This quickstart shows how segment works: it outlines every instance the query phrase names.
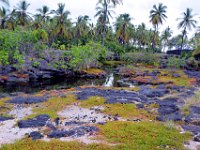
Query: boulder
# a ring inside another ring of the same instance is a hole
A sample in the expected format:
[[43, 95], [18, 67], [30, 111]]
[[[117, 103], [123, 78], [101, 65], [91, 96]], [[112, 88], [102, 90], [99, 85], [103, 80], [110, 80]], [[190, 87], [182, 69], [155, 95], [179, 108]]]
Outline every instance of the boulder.
[[6, 102], [9, 102], [7, 103], [20, 104], [32, 104], [41, 103], [45, 101], [46, 101], [46, 99], [42, 97], [16, 97], [12, 99]]
[[48, 115], [40, 115], [36, 117], [31, 119], [23, 120], [19, 121], [18, 124], [19, 128], [30, 128], [41, 127], [45, 126], [47, 122], [50, 118]]
[[40, 132], [34, 131], [35, 132], [31, 132], [29, 135], [30, 138], [32, 138], [32, 140], [36, 140], [41, 139], [44, 137]]
[[1, 122], [14, 119], [13, 117], [0, 116], [0, 122]]
[[87, 134], [91, 134], [98, 131], [98, 128], [93, 126], [80, 126], [82, 127], [78, 127], [67, 131], [63, 130], [57, 130], [53, 131], [49, 134], [48, 135], [49, 138], [58, 138], [67, 137], [71, 137], [75, 138], [83, 136]]

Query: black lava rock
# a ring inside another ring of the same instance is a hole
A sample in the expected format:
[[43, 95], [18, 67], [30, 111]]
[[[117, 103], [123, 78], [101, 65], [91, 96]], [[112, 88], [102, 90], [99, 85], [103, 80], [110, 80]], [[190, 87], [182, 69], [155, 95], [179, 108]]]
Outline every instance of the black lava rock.
[[36, 140], [41, 139], [44, 137], [40, 132], [33, 131], [35, 132], [31, 132], [29, 135], [30, 138], [32, 138], [32, 140]]
[[11, 117], [0, 116], [0, 122], [1, 122], [14, 119], [15, 118]]
[[40, 115], [32, 119], [24, 120], [18, 122], [19, 129], [20, 128], [31, 128], [38, 127], [42, 127], [46, 125], [46, 122], [51, 118], [47, 115]]
[[80, 137], [90, 133], [97, 132], [98, 130], [99, 129], [93, 126], [80, 126], [82, 127], [78, 127], [74, 129], [66, 131], [58, 130], [53, 131], [49, 134], [48, 135], [49, 138], [55, 138], [59, 139], [57, 138], [68, 137]]
[[15, 98], [14, 98], [8, 101], [8, 103], [19, 104], [30, 104], [41, 103], [45, 101], [46, 101], [46, 99], [42, 97], [17, 97]]

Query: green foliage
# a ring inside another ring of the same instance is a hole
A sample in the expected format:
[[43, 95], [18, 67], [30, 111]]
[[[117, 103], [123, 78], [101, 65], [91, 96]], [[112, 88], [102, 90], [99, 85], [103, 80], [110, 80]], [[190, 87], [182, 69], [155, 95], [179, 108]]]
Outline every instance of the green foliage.
[[97, 67], [99, 65], [99, 61], [103, 59], [105, 59], [106, 55], [106, 48], [101, 46], [101, 44], [99, 43], [95, 43], [91, 42], [83, 46], [72, 47], [71, 52], [72, 58], [70, 62], [70, 64], [75, 70], [79, 70], [88, 69], [92, 67]]
[[106, 41], [105, 46], [106, 48], [107, 46], [107, 49], [115, 53], [119, 54], [123, 54], [124, 53], [124, 49], [123, 48], [119, 43], [112, 41]]
[[62, 50], [66, 50], [66, 46], [63, 44], [59, 46], [59, 49]]
[[180, 58], [173, 56], [174, 57], [170, 57], [168, 60], [168, 64], [167, 64], [169, 68], [171, 68], [180, 69], [180, 68], [185, 66], [186, 63], [185, 60], [186, 59]]
[[48, 40], [48, 33], [43, 29], [36, 29], [38, 30], [34, 30], [32, 34], [33, 34], [33, 37], [37, 38], [37, 41], [40, 40], [44, 42], [47, 42]]
[[142, 63], [144, 64], [158, 66], [160, 63], [160, 56], [159, 58], [158, 54], [145, 52], [129, 52], [131, 53], [126, 53], [122, 55], [122, 60], [128, 62], [137, 64], [135, 63]]
[[3, 65], [8, 65], [9, 64], [8, 59], [8, 52], [4, 50], [0, 50], [0, 65], [5, 66]]
[[138, 123], [126, 122], [109, 122], [103, 126], [99, 126], [101, 134], [105, 136], [105, 139], [112, 143], [120, 143], [115, 146], [115, 149], [132, 150], [150, 150], [157, 149], [161, 150], [172, 149], [184, 149], [183, 144], [185, 142], [190, 139], [190, 134], [186, 133], [187, 134], [182, 134], [177, 130], [173, 128], [170, 129], [164, 125], [160, 123], [156, 122], [143, 121]]
[[47, 41], [48, 41], [48, 35], [45, 30], [24, 31], [17, 31], [1, 30], [0, 33], [0, 55], [1, 53], [0, 64], [2, 65], [6, 65], [10, 64], [13, 65], [18, 68], [24, 63], [24, 59], [23, 57], [25, 53], [30, 53], [31, 50], [34, 50], [39, 53], [43, 50], [49, 48], [43, 43]]
[[40, 66], [40, 62], [36, 61], [35, 60], [32, 64], [32, 66], [36, 68]]

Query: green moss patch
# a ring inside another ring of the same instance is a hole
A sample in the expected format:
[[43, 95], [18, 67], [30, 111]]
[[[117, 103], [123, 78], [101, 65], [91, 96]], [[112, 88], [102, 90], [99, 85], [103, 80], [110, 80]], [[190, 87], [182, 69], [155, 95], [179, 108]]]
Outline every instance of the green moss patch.
[[110, 122], [103, 126], [99, 126], [101, 133], [106, 139], [109, 142], [117, 144], [118, 145], [114, 148], [117, 149], [135, 149], [140, 150], [161, 149], [184, 149], [183, 144], [185, 141], [189, 140], [190, 136], [190, 134], [180, 134], [178, 130], [174, 129], [169, 130], [167, 127], [160, 123], [156, 122], [142, 122], [138, 123], [122, 122]]
[[48, 115], [52, 118], [54, 118], [58, 117], [57, 115], [58, 111], [60, 111], [73, 103], [76, 102], [75, 96], [73, 95], [69, 95], [65, 98], [59, 97], [55, 97], [51, 98], [47, 101], [41, 104], [40, 107], [35, 107], [33, 110], [34, 114], [31, 115], [26, 118], [32, 118], [39, 115], [43, 114], [47, 114]]

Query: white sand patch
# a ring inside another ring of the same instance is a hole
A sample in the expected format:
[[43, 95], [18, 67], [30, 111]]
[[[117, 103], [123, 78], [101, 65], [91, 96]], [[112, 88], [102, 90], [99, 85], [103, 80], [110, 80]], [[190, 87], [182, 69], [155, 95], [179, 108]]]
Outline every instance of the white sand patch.
[[22, 129], [16, 126], [15, 126], [18, 120], [14, 119], [16, 120], [11, 120], [5, 121], [1, 123], [0, 124], [0, 148], [2, 144], [6, 144], [13, 143], [17, 140], [19, 140], [25, 137], [25, 134], [29, 133], [33, 131], [37, 131], [37, 129], [25, 128], [27, 129]]
[[20, 120], [21, 119], [26, 118], [24, 117], [28, 116], [32, 114], [32, 109], [33, 108], [29, 107], [15, 106], [11, 112], [10, 111], [9, 115], [13, 115], [15, 118]]
[[11, 112], [8, 114], [15, 117], [15, 119], [11, 120], [3, 121], [5, 122], [0, 122], [0, 148], [2, 144], [6, 144], [13, 143], [17, 140], [19, 140], [25, 137], [25, 134], [27, 134], [34, 131], [36, 131], [39, 129], [26, 128], [24, 129], [20, 128], [16, 125], [18, 121], [22, 119], [28, 115], [31, 115], [32, 113], [32, 109], [31, 107], [27, 107], [15, 106]]
[[184, 145], [186, 149], [187, 148], [189, 150], [200, 150], [196, 147], [200, 146], [200, 143], [199, 142], [191, 141], [193, 140], [189, 141], [188, 143]]
[[96, 123], [105, 122], [109, 120], [109, 116], [99, 112], [94, 111], [96, 110], [85, 109], [87, 108], [82, 108], [78, 106], [73, 106], [66, 108], [66, 109], [59, 112], [58, 115], [63, 118], [67, 120], [65, 121], [73, 121], [91, 123]]

